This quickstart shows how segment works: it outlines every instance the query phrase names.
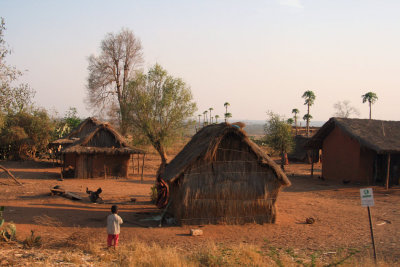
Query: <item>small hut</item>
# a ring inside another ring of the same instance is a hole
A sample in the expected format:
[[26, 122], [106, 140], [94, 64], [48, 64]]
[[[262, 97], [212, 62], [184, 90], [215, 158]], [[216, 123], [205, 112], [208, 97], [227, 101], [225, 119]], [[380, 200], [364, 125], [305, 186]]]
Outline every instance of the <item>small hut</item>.
[[130, 148], [126, 143], [122, 136], [111, 126], [107, 123], [99, 123], [96, 119], [96, 124], [93, 128], [93, 118], [86, 120], [67, 137], [77, 139], [74, 143], [63, 149], [61, 152], [63, 159], [63, 172], [65, 176], [84, 178], [107, 177], [127, 177], [128, 173], [129, 161], [132, 154], [146, 154], [142, 150]]
[[248, 137], [244, 130], [240, 126], [233, 124], [222, 123], [206, 126], [195, 134], [191, 140], [183, 149], [165, 168], [158, 178], [159, 184], [165, 185], [166, 193], [160, 192], [159, 196], [167, 196], [165, 200], [158, 198], [160, 206], [167, 206], [167, 211], [172, 214], [177, 221], [182, 224], [214, 224], [218, 223], [239, 224], [248, 222], [267, 223], [274, 223], [276, 219], [276, 211], [275, 204], [280, 189], [284, 186], [289, 186], [290, 182], [279, 166], [275, 163], [254, 143]]

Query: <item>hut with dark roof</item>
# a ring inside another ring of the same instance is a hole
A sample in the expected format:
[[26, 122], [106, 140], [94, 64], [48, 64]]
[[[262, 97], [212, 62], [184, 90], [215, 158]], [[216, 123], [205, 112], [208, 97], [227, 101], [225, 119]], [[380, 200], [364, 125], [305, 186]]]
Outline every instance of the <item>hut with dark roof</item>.
[[84, 178], [107, 177], [128, 177], [128, 172], [130, 159], [132, 154], [146, 154], [142, 150], [130, 148], [124, 139], [112, 126], [107, 123], [101, 122], [93, 118], [89, 118], [84, 121], [64, 139], [67, 140], [72, 140], [74, 141], [61, 151], [63, 162], [63, 174], [68, 177]]
[[276, 215], [276, 209], [275, 205], [279, 191], [284, 186], [289, 186], [290, 182], [278, 165], [271, 159], [254, 143], [248, 137], [245, 131], [241, 129], [241, 125], [223, 123], [206, 126], [195, 134], [191, 140], [183, 149], [165, 168], [158, 177], [159, 184], [164, 185], [164, 192], [159, 192], [158, 207], [167, 207], [167, 211], [181, 224], [214, 224], [218, 223], [239, 224], [248, 222], [267, 223], [275, 223]]
[[386, 184], [387, 186], [395, 184], [399, 184], [400, 172], [400, 121], [391, 121], [360, 119], [338, 118], [332, 118], [326, 122], [307, 144], [308, 147], [322, 149], [322, 175], [324, 179], [348, 182], [354, 182], [366, 184]]

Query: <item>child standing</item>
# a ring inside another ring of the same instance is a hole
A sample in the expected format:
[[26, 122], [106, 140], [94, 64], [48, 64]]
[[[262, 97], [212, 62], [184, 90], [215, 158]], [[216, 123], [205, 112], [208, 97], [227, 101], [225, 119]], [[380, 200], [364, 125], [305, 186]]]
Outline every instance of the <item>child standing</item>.
[[120, 230], [120, 226], [123, 222], [122, 218], [117, 214], [118, 212], [118, 206], [114, 205], [111, 208], [112, 215], [111, 213], [107, 218], [107, 234], [108, 232], [107, 245], [109, 247], [111, 247], [113, 242], [112, 242], [114, 239], [114, 245], [113, 243], [114, 248], [117, 247], [119, 238]]

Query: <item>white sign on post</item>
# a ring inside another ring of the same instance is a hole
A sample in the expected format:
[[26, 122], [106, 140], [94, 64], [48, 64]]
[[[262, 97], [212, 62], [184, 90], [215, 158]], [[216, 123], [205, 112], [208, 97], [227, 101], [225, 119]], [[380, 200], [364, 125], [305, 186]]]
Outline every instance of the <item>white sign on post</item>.
[[372, 188], [363, 188], [365, 189], [360, 189], [361, 201], [361, 205], [364, 207], [374, 206], [374, 203], [373, 192]]

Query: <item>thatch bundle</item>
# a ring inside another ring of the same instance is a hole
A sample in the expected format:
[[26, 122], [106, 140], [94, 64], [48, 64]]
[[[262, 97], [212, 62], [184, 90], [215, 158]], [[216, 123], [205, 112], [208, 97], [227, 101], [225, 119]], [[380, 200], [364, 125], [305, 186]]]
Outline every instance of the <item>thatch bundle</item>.
[[235, 224], [248, 222], [267, 223], [275, 222], [276, 216], [275, 202], [281, 187], [290, 185], [289, 180], [279, 167], [254, 143], [248, 138], [245, 132], [237, 127], [224, 123], [204, 127], [199, 131], [178, 155], [166, 167], [164, 172], [158, 178], [167, 182], [169, 190], [169, 210], [181, 224], [221, 223]]

